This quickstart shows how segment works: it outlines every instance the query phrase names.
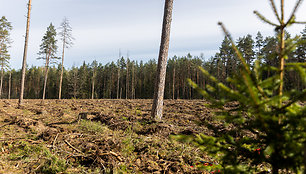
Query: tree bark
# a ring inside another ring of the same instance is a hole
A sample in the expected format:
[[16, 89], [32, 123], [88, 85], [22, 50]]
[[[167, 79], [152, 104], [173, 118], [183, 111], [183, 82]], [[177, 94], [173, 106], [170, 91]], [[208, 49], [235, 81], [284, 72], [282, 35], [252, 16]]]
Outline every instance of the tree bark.
[[[44, 86], [43, 91], [43, 98], [42, 98], [44, 101], [45, 97], [47, 83], [48, 74], [49, 64], [49, 60], [50, 52], [49, 55], [46, 56], [46, 60], [45, 71]], [[51, 53], [51, 48], [50, 51]]]
[[121, 100], [121, 95], [119, 94], [120, 84], [120, 62], [119, 62], [121, 58], [121, 51], [119, 48], [119, 58], [117, 64], [118, 62], [118, 66], [117, 79], [117, 99], [119, 99], [119, 96]]
[[3, 82], [4, 70], [4, 66], [2, 63], [1, 70], [1, 74], [0, 87], [0, 98], [2, 98], [2, 94]]
[[63, 74], [64, 68], [63, 63], [64, 65], [64, 58], [65, 48], [66, 44], [65, 46], [66, 40], [66, 36], [64, 35], [63, 43], [62, 58], [61, 72], [59, 88], [59, 99], [61, 99], [62, 88]]
[[78, 79], [77, 75], [78, 77], [77, 70], [74, 70], [73, 75], [74, 80], [73, 83], [73, 96], [75, 100], [77, 97], [78, 91], [77, 87], [78, 89], [77, 82], [78, 84]]
[[120, 68], [118, 65], [117, 76], [117, 99], [119, 99], [119, 95], [120, 83]]
[[163, 113], [163, 105], [164, 93], [165, 83], [166, 69], [168, 53], [169, 48], [170, 34], [173, 6], [173, 0], [165, 0], [165, 4], [163, 22], [163, 27], [162, 32], [160, 49], [158, 63], [156, 79], [155, 84], [154, 98], [152, 107], [152, 111], [151, 115], [153, 120], [157, 121], [161, 121]]
[[29, 29], [30, 25], [30, 20], [31, 4], [31, 0], [29, 0], [28, 5], [27, 23], [26, 30], [25, 43], [24, 48], [23, 61], [22, 68], [21, 81], [20, 94], [19, 101], [19, 105], [21, 105], [23, 100], [24, 90], [25, 77], [26, 67], [27, 52], [28, 48]]
[[[192, 77], [190, 64], [188, 65], [188, 69], [189, 79], [193, 80], [192, 79]], [[188, 85], [189, 87], [189, 98], [191, 101], [192, 97], [192, 87]]]
[[48, 71], [48, 67], [45, 67], [45, 75], [44, 82], [43, 95], [42, 99], [44, 100], [45, 99], [46, 87], [47, 83]]
[[11, 72], [9, 73], [9, 77], [8, 90], [8, 99], [12, 98], [10, 97], [11, 95]]
[[172, 89], [172, 98], [174, 101], [175, 97], [175, 74], [176, 68], [175, 70], [175, 66], [174, 64], [173, 71], [173, 76]]
[[113, 93], [113, 85], [114, 83], [112, 82], [116, 81], [114, 79], [114, 73], [111, 73], [110, 81], [109, 85], [110, 83], [109, 90], [109, 98], [112, 99], [113, 99], [113, 95], [112, 97]]
[[132, 68], [132, 85], [131, 83], [132, 91], [132, 99], [135, 99], [135, 91], [134, 82], [135, 84], [134, 79], [135, 81], [134, 77], [135, 73], [134, 75], [134, 63], [133, 61]]
[[95, 87], [95, 72], [96, 74], [95, 70], [96, 71], [94, 67], [93, 71], [92, 84], [92, 94], [91, 99], [94, 99]]
[[[129, 99], [129, 95], [128, 97], [129, 91], [129, 61], [127, 60], [126, 68], [127, 72], [126, 77], [126, 99]], [[128, 60], [128, 55], [127, 58]]]
[[123, 88], [120, 88], [120, 99], [122, 99], [122, 92]]
[[[279, 52], [280, 64], [280, 78], [279, 95], [282, 96], [283, 94], [283, 89], [284, 81], [283, 83], [284, 73], [284, 67], [285, 61], [284, 57], [285, 41], [285, 31], [284, 14], [284, 0], [281, 0], [281, 18], [280, 35], [280, 48]], [[282, 102], [281, 100], [280, 102]]]

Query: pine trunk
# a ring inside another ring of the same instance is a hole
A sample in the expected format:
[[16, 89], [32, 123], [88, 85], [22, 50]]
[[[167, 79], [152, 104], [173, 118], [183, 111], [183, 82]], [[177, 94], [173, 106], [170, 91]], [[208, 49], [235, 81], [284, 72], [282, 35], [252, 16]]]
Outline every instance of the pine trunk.
[[114, 77], [112, 76], [114, 76], [112, 72], [111, 76], [109, 90], [109, 98], [112, 99], [112, 96], [113, 92], [112, 94], [113, 87], [113, 83], [114, 79], [113, 81]]
[[118, 65], [118, 69], [117, 80], [117, 99], [119, 99], [119, 97], [122, 98], [119, 96], [120, 82], [120, 68]]
[[132, 85], [131, 83], [132, 91], [132, 99], [135, 99], [135, 95], [134, 92], [135, 94], [134, 81], [134, 74], [135, 76], [134, 71], [134, 62], [132, 65]]
[[105, 98], [106, 94], [106, 80], [107, 80], [106, 76], [104, 76], [103, 87], [103, 97], [101, 98]]
[[43, 95], [42, 99], [44, 100], [45, 98], [46, 88], [47, 84], [48, 72], [48, 67], [46, 67], [45, 70], [46, 72], [45, 73], [44, 82]]
[[92, 84], [92, 94], [91, 99], [94, 99], [95, 87], [95, 68], [93, 71]]
[[138, 88], [138, 79], [139, 77], [137, 75], [137, 71], [133, 72], [135, 73], [134, 84], [135, 82], [134, 87], [134, 99], [136, 99], [136, 91]]
[[44, 81], [43, 96], [42, 98], [44, 101], [45, 97], [47, 83], [48, 74], [49, 64], [49, 55], [47, 55], [46, 58], [45, 73]]
[[165, 4], [163, 22], [163, 27], [162, 32], [160, 49], [158, 63], [156, 78], [155, 86], [154, 97], [152, 108], [152, 118], [156, 121], [161, 121], [163, 113], [163, 103], [164, 95], [165, 81], [166, 71], [168, 52], [169, 48], [170, 34], [171, 25], [172, 17], [173, 4], [173, 0], [165, 0]]
[[4, 70], [4, 66], [2, 63], [1, 70], [1, 74], [0, 87], [0, 98], [2, 98], [2, 94], [3, 82]]
[[129, 67], [128, 63], [129, 63], [127, 60], [127, 65], [126, 66], [127, 70], [126, 79], [126, 99], [130, 98], [128, 97], [129, 89]]
[[173, 77], [172, 81], [173, 79], [172, 86], [172, 98], [174, 101], [175, 97], [175, 74], [176, 68], [175, 70], [175, 66], [174, 64], [173, 73]]
[[73, 74], [74, 79], [73, 84], [73, 95], [75, 100], [77, 97], [77, 89], [78, 91], [77, 86], [78, 81], [77, 77], [78, 79], [77, 74], [78, 76], [77, 71], [74, 71]]
[[23, 61], [22, 68], [21, 81], [20, 94], [19, 101], [19, 105], [21, 105], [23, 100], [24, 90], [25, 77], [26, 67], [27, 52], [28, 48], [29, 29], [30, 25], [30, 20], [31, 4], [31, 0], [29, 0], [28, 5], [27, 23], [26, 30], [25, 43], [24, 48]]
[[[285, 61], [284, 56], [285, 42], [285, 30], [286, 24], [284, 22], [284, 0], [281, 0], [281, 18], [280, 35], [280, 48], [279, 52], [280, 62], [280, 80], [279, 95], [282, 96], [283, 94], [283, 90], [284, 80], [283, 82], [284, 74], [284, 67]], [[282, 102], [281, 100], [280, 102]]]
[[[192, 97], [192, 87], [188, 85], [189, 87], [189, 98], [191, 101]], [[193, 80], [192, 79], [191, 68], [189, 64], [188, 70], [189, 74], [189, 79]]]
[[9, 74], [9, 81], [8, 86], [9, 84], [8, 89], [8, 99], [12, 98], [10, 97], [11, 95], [11, 71]]
[[120, 66], [119, 61], [121, 57], [121, 51], [119, 48], [119, 58], [117, 64], [118, 62], [118, 67], [117, 82], [117, 99], [119, 99], [120, 98], [121, 100], [121, 96], [120, 91], [119, 93], [120, 87]]
[[62, 89], [63, 74], [64, 68], [64, 58], [65, 48], [66, 38], [64, 35], [63, 45], [62, 58], [61, 73], [60, 79], [59, 90], [59, 99], [61, 99]]
[[123, 88], [120, 88], [120, 99], [122, 99], [122, 92]]

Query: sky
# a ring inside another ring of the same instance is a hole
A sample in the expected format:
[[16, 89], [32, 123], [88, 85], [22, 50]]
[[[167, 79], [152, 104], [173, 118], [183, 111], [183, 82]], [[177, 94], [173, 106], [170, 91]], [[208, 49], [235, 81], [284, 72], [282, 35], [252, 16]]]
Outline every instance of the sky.
[[[159, 50], [161, 34], [164, 0], [32, 0], [32, 6], [30, 30], [28, 55], [27, 62], [28, 66], [44, 66], [43, 60], [37, 60], [41, 40], [51, 22], [58, 29], [64, 17], [68, 18], [72, 27], [72, 34], [75, 39], [73, 46], [65, 51], [65, 67], [80, 66], [83, 62], [90, 63], [94, 60], [104, 64], [117, 60], [121, 49], [122, 55], [126, 57], [128, 52], [131, 60], [144, 61], [151, 59], [157, 59]], [[222, 21], [235, 39], [250, 34], [254, 37], [259, 30], [264, 36], [269, 36], [274, 35], [274, 31], [272, 27], [261, 22], [253, 13], [254, 10], [258, 10], [262, 14], [273, 21], [277, 21], [271, 10], [268, 0], [174, 0], [173, 18], [171, 32], [169, 56], [184, 56], [190, 53], [194, 56], [199, 56], [204, 53], [204, 59], [208, 59], [217, 52], [224, 37], [224, 35], [217, 23]], [[21, 69], [23, 53], [27, 8], [26, 10], [28, 0], [0, 0], [0, 16], [4, 16], [12, 23], [13, 29], [11, 33], [11, 38], [13, 42], [10, 49], [11, 58], [10, 62], [13, 69]], [[306, 4], [304, 1], [297, 14], [297, 19], [301, 21], [306, 21]], [[286, 0], [285, 5], [286, 10], [285, 15], [287, 18], [291, 13], [295, 0]], [[305, 25], [299, 25], [288, 29], [292, 35], [298, 34], [304, 29]], [[58, 56], [61, 56], [61, 42], [58, 37]]]

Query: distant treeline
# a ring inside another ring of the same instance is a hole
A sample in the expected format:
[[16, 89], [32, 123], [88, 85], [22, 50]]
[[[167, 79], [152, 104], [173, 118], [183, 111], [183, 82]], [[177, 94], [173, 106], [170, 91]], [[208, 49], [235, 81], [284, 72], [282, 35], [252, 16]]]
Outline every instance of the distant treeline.
[[[147, 62], [139, 61], [141, 62], [133, 61], [128, 58], [121, 57], [119, 60], [103, 65], [95, 61], [89, 64], [84, 62], [82, 66], [64, 70], [62, 93], [62, 98], [71, 99], [71, 98], [86, 99], [94, 98], [115, 99], [144, 99], [153, 98], [153, 93], [157, 63], [154, 59]], [[199, 99], [203, 97], [191, 88], [187, 81], [188, 78], [191, 79], [204, 89], [206, 85], [212, 84], [208, 78], [203, 75], [198, 67], [200, 66], [207, 70], [219, 80], [229, 85], [226, 79], [230, 76], [236, 74], [240, 68], [240, 63], [232, 48], [228, 39], [224, 38], [218, 52], [207, 61], [201, 56], [193, 56], [189, 54], [183, 57], [173, 57], [168, 60], [165, 91], [165, 98], [170, 99]], [[276, 52], [278, 48], [277, 41], [277, 37], [263, 37], [259, 32], [255, 38], [249, 35], [239, 38], [236, 42], [237, 46], [241, 51], [247, 62], [252, 68], [254, 61], [259, 59], [263, 63], [277, 67], [278, 61]], [[24, 98], [29, 99], [38, 99], [42, 98], [42, 94], [44, 79], [44, 67], [32, 67], [28, 68], [26, 74], [25, 93]], [[21, 70], [12, 70], [5, 72], [3, 87], [3, 92], [1, 98], [9, 98], [9, 93], [11, 98], [19, 98]], [[54, 99], [58, 98], [59, 85], [61, 65], [53, 65], [49, 70], [46, 94], [46, 99]], [[294, 54], [289, 56], [286, 62], [306, 62], [306, 27], [297, 40], [293, 39], [287, 32], [286, 37], [288, 45], [291, 42], [303, 41], [299, 47], [295, 48]], [[285, 90], [295, 89], [302, 90], [305, 86], [298, 75], [294, 72], [286, 70]], [[264, 77], [272, 76], [275, 72], [272, 70], [268, 69], [264, 73]]]

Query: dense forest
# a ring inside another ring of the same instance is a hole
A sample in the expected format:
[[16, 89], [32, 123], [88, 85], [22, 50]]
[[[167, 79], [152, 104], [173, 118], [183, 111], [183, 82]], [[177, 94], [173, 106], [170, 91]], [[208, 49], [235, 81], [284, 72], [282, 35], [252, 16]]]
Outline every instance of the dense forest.
[[[84, 62], [81, 67], [73, 67], [69, 69], [64, 69], [63, 77], [62, 98], [67, 99], [75, 98], [82, 99], [98, 98], [111, 99], [147, 99], [153, 97], [157, 63], [154, 59], [145, 62], [141, 61], [135, 61], [128, 57], [121, 57], [115, 62], [111, 62], [105, 65], [100, 64], [96, 61], [89, 63]], [[166, 79], [165, 98], [170, 99], [196, 99], [203, 98], [188, 85], [187, 78], [191, 79], [202, 87], [212, 83], [200, 72], [199, 65], [207, 70], [222, 82], [231, 85], [227, 81], [227, 77], [236, 74], [240, 67], [239, 61], [232, 48], [229, 40], [225, 37], [217, 53], [208, 60], [201, 56], [193, 56], [189, 54], [185, 56], [181, 57], [174, 56], [168, 60]], [[268, 65], [279, 67], [278, 62], [275, 58], [278, 47], [277, 37], [273, 36], [263, 37], [259, 31], [255, 37], [249, 35], [241, 37], [236, 40], [237, 45], [248, 64], [252, 67], [255, 60], [259, 59]], [[42, 98], [45, 66], [39, 67], [33, 66], [27, 68], [26, 75], [25, 92], [24, 97], [27, 99], [38, 99]], [[21, 70], [13, 70], [4, 72], [2, 95], [1, 98], [19, 98]], [[51, 99], [57, 99], [58, 95], [61, 69], [61, 64], [54, 63], [50, 65], [46, 93], [46, 98]], [[300, 78], [295, 72], [286, 71], [285, 89], [289, 90], [293, 88], [298, 89], [304, 89], [305, 87]], [[305, 62], [306, 47], [305, 42], [297, 47], [293, 54], [288, 57], [287, 62]], [[263, 77], [270, 77], [275, 72], [268, 68]], [[299, 37], [300, 40], [306, 40], [306, 26]], [[286, 33], [286, 42], [293, 42], [293, 37]]]

